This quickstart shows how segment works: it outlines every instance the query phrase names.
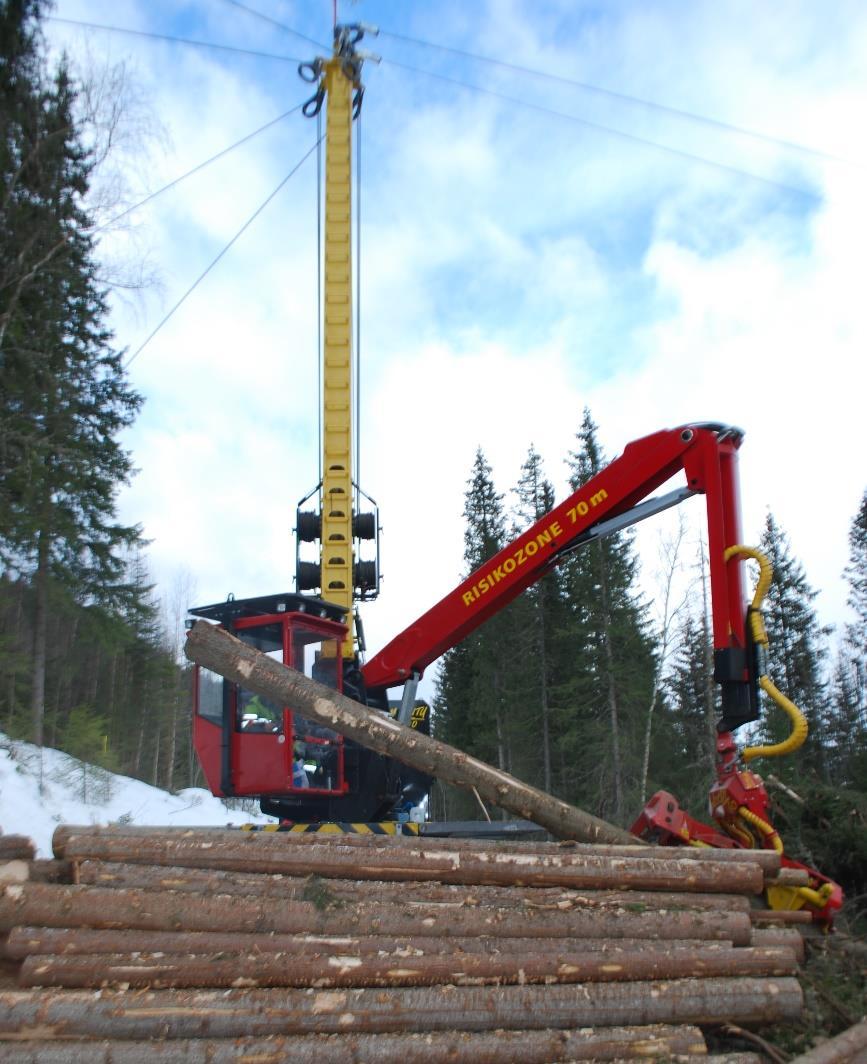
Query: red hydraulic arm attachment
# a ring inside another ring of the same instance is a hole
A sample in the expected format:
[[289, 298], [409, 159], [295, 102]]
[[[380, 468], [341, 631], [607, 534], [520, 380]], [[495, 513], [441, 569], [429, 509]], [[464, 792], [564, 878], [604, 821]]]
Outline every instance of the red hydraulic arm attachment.
[[725, 551], [725, 561], [737, 555], [750, 557], [759, 562], [760, 576], [753, 599], [747, 612], [748, 636], [751, 642], [752, 670], [758, 685], [790, 718], [792, 729], [787, 739], [772, 745], [745, 748], [740, 754], [730, 731], [721, 724], [717, 739], [716, 780], [708, 795], [709, 812], [723, 832], [696, 820], [680, 808], [675, 798], [663, 790], [653, 795], [630, 830], [637, 836], [660, 844], [772, 849], [780, 854], [782, 866], [807, 872], [808, 884], [800, 886], [769, 886], [765, 893], [772, 909], [806, 909], [816, 922], [829, 929], [843, 901], [842, 888], [819, 872], [785, 856], [782, 842], [770, 819], [770, 802], [762, 778], [740, 765], [756, 758], [783, 756], [799, 748], [807, 737], [807, 721], [800, 709], [778, 690], [766, 673], [766, 649], [768, 641], [761, 613], [761, 603], [771, 583], [772, 573], [769, 561], [758, 550], [734, 544]]
[[[700, 492], [706, 495], [716, 679], [722, 684], [724, 725], [730, 729], [758, 717], [757, 698], [752, 678], [745, 627], [744, 588], [740, 557], [724, 561], [725, 549], [741, 541], [736, 457], [743, 435], [739, 429], [719, 424], [693, 424], [652, 434], [628, 444], [619, 457], [472, 574], [371, 659], [362, 669], [367, 688], [389, 688], [422, 676], [425, 668], [541, 577], [568, 550], [632, 524]], [[646, 498], [677, 473], [685, 474], [686, 486], [658, 498]]]

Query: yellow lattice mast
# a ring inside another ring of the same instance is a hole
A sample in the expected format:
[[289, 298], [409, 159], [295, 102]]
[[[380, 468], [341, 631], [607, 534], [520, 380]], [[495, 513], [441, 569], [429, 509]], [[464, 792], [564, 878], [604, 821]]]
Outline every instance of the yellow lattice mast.
[[319, 513], [298, 513], [297, 528], [299, 542], [319, 541], [319, 565], [298, 562], [296, 577], [298, 590], [318, 590], [322, 597], [345, 608], [351, 633], [344, 650], [347, 657], [355, 653], [356, 632], [352, 607], [358, 599], [373, 598], [378, 591], [378, 567], [376, 562], [362, 562], [356, 557], [355, 541], [377, 538], [376, 514], [357, 514], [354, 502], [359, 493], [354, 477], [353, 432], [355, 411], [353, 334], [352, 179], [352, 127], [359, 110], [363, 91], [360, 80], [362, 58], [354, 48], [364, 32], [360, 26], [336, 26], [333, 57], [301, 66], [302, 77], [317, 81], [317, 92], [303, 109], [308, 116], [315, 115], [326, 104], [324, 221], [323, 244], [323, 317], [321, 443], [322, 479], [318, 489]]

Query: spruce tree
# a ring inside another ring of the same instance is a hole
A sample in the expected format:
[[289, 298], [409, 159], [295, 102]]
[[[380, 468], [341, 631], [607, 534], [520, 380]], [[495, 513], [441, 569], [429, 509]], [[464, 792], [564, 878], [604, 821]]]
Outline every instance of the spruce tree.
[[658, 785], [676, 795], [683, 807], [700, 818], [705, 811], [708, 790], [714, 779], [716, 722], [719, 713], [717, 690], [714, 681], [709, 626], [705, 615], [694, 610], [683, 611], [678, 627], [676, 649], [665, 684], [666, 696], [664, 718], [654, 748], [653, 766]]
[[[511, 745], [509, 739], [505, 701], [508, 688], [506, 677], [507, 664], [511, 660], [507, 645], [509, 626], [505, 611], [500, 611], [469, 637], [474, 666], [469, 695], [468, 713], [476, 739], [485, 751], [484, 758], [503, 770], [511, 771]], [[464, 518], [466, 522], [464, 538], [465, 545], [464, 558], [468, 574], [477, 569], [506, 545], [506, 521], [503, 506], [503, 496], [496, 491], [490, 466], [482, 451], [478, 448], [465, 496]]]
[[[598, 540], [569, 556], [563, 567], [570, 617], [559, 638], [561, 660], [571, 665], [572, 678], [561, 683], [560, 701], [571, 705], [567, 729], [569, 751], [574, 763], [573, 798], [619, 823], [625, 823], [638, 805], [641, 769], [641, 740], [643, 715], [650, 700], [654, 679], [654, 657], [648, 630], [647, 610], [636, 589], [638, 564], [630, 535], [622, 533]], [[579, 448], [570, 455], [570, 484], [575, 491], [603, 469], [605, 460], [589, 410], [585, 410], [577, 437]]]
[[492, 476], [492, 470], [481, 448], [478, 447], [467, 486], [463, 515], [465, 520], [464, 543], [464, 560], [469, 574], [496, 554], [506, 544], [506, 523], [503, 508], [503, 494], [497, 493]]
[[[443, 657], [435, 705], [438, 737], [507, 771], [512, 771], [512, 730], [508, 715], [509, 677], [515, 658], [510, 637], [512, 631], [507, 609], [497, 613]], [[478, 448], [467, 484], [464, 509], [464, 559], [466, 576], [495, 555], [507, 542], [503, 495], [496, 491], [490, 466], [482, 451]], [[468, 816], [478, 816], [481, 810], [454, 794], [451, 801]]]
[[[803, 749], [796, 756], [802, 766], [808, 766], [827, 778], [827, 767], [823, 745], [828, 720], [827, 687], [821, 665], [827, 631], [820, 627], [813, 604], [817, 593], [809, 584], [802, 565], [792, 553], [787, 535], [769, 512], [760, 542], [760, 549], [768, 558], [773, 568], [773, 580], [762, 609], [769, 639], [768, 660], [769, 676], [779, 690], [796, 704], [807, 717], [811, 732]], [[775, 743], [783, 740], [791, 731], [791, 724], [783, 711], [764, 698], [764, 714], [759, 728], [764, 743]], [[774, 772], [791, 777], [795, 771], [793, 758], [787, 758], [775, 764]]]
[[[532, 780], [548, 793], [553, 791], [552, 753], [555, 736], [554, 708], [552, 694], [556, 681], [554, 647], [554, 633], [563, 622], [563, 607], [560, 575], [556, 570], [543, 576], [528, 588], [522, 597], [513, 604], [516, 612], [520, 611], [519, 628], [519, 669], [516, 678], [522, 712], [521, 725], [529, 735], [540, 734], [540, 746], [537, 751], [533, 742], [526, 742], [523, 748], [530, 757], [541, 760], [541, 772]], [[515, 534], [526, 529], [553, 509], [555, 501], [553, 486], [544, 476], [541, 455], [531, 446], [515, 491], [517, 525], [514, 530]]]
[[844, 636], [839, 647], [833, 681], [834, 716], [831, 725], [831, 748], [829, 752], [834, 761], [834, 778], [867, 792], [867, 492], [864, 492], [860, 507], [851, 524], [849, 536], [849, 562], [844, 572], [849, 585], [848, 604], [854, 612], [855, 620], [845, 626]]
[[849, 562], [845, 570], [845, 575], [849, 584], [848, 604], [855, 613], [855, 621], [846, 627], [847, 641], [855, 654], [864, 662], [867, 657], [867, 490], [864, 491], [859, 509], [852, 522], [849, 534]]
[[106, 295], [97, 282], [96, 250], [84, 204], [93, 167], [75, 120], [76, 89], [63, 62], [50, 73], [37, 39], [41, 0], [10, 0], [0, 8], [0, 84], [4, 114], [2, 170], [3, 223], [0, 232], [0, 516], [0, 559], [10, 574], [22, 574], [33, 582], [33, 661], [31, 685], [32, 739], [39, 744], [43, 740], [49, 592], [53, 580], [70, 590], [79, 603], [110, 611], [135, 608], [134, 592], [124, 575], [124, 550], [139, 541], [139, 530], [116, 521], [116, 492], [132, 473], [131, 460], [116, 438], [133, 420], [142, 400], [128, 385], [108, 328]]

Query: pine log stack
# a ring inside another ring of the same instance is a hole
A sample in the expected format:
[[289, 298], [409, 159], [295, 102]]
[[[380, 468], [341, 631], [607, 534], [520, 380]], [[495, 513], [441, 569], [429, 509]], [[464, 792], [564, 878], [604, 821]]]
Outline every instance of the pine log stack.
[[[777, 855], [586, 844], [531, 843], [199, 829], [116, 828], [58, 827], [52, 861], [15, 858], [19, 871], [0, 888], [0, 956], [16, 982], [0, 992], [0, 1061], [85, 1062], [358, 1061], [546, 1061], [655, 1059], [711, 1062], [700, 1025], [776, 1023], [799, 1015], [803, 998], [795, 975], [804, 945], [796, 928], [754, 926], [751, 901], [780, 869]], [[757, 1062], [749, 1053], [724, 1059]]]

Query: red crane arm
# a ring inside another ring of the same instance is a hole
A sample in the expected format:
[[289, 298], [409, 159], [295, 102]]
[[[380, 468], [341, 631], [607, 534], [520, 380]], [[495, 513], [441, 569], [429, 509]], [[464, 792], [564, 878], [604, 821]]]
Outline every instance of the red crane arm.
[[387, 688], [401, 684], [424, 669], [541, 577], [566, 549], [603, 534], [599, 526], [623, 514], [626, 518], [619, 527], [630, 524], [629, 511], [682, 469], [689, 492], [706, 494], [716, 678], [723, 684], [723, 708], [731, 727], [748, 719], [750, 671], [745, 636], [745, 602], [740, 558], [724, 561], [725, 548], [741, 541], [736, 455], [743, 433], [727, 426], [701, 424], [664, 430], [629, 443], [619, 457], [479, 568], [383, 648], [362, 669], [367, 688]]

